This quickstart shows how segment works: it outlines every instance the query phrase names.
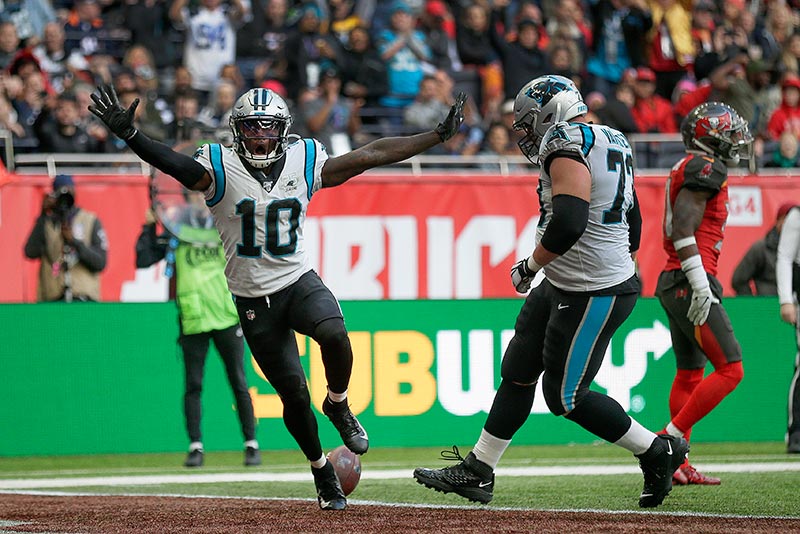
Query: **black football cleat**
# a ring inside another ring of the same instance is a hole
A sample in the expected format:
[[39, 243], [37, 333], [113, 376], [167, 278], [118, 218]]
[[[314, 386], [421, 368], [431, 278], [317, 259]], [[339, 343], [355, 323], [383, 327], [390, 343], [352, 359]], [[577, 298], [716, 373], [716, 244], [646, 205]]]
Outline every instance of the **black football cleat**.
[[183, 465], [190, 468], [199, 467], [203, 466], [203, 455], [204, 453], [202, 448], [197, 448], [191, 450], [188, 454]]
[[369, 445], [368, 435], [357, 419], [351, 411], [346, 400], [336, 403], [332, 402], [326, 395], [322, 405], [322, 412], [328, 417], [340, 434], [344, 445], [354, 453], [360, 455], [367, 452]]
[[644, 476], [644, 485], [639, 500], [639, 506], [644, 509], [659, 506], [671, 491], [673, 484], [673, 474], [683, 463], [689, 451], [689, 446], [685, 439], [667, 435], [658, 435], [646, 452], [637, 456]]
[[440, 469], [416, 468], [413, 474], [418, 483], [444, 493], [455, 493], [472, 501], [487, 504], [493, 499], [494, 474], [493, 469], [488, 465], [478, 460], [472, 451], [466, 457], [462, 459], [457, 447], [453, 446], [452, 451], [442, 451], [441, 456], [448, 460], [456, 460], [460, 462], [456, 465]]
[[262, 462], [260, 453], [259, 449], [249, 446], [245, 450], [244, 466], [259, 466]]
[[321, 468], [311, 468], [317, 492], [318, 503], [321, 509], [326, 510], [344, 510], [347, 505], [347, 501], [336, 474], [333, 466], [329, 461]]

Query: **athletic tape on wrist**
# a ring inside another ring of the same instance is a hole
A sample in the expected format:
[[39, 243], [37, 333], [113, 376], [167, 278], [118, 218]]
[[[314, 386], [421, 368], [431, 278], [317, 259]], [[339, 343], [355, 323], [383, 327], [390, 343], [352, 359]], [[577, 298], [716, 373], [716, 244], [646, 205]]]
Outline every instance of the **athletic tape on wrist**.
[[688, 280], [694, 292], [710, 288], [707, 275], [702, 263], [701, 255], [695, 254], [684, 260], [681, 260], [681, 268]]
[[537, 263], [533, 257], [532, 253], [528, 258], [526, 262], [528, 268], [531, 272], [535, 273], [542, 269], [543, 266]]
[[696, 245], [696, 240], [693, 235], [688, 237], [683, 238], [673, 241], [673, 245], [676, 251], [684, 248], [691, 245]]

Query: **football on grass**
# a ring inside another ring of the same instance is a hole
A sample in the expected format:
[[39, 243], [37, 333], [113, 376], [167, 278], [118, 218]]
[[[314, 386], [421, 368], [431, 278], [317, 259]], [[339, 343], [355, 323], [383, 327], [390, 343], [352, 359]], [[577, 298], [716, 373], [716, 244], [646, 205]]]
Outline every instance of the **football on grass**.
[[346, 446], [342, 445], [329, 452], [327, 456], [328, 461], [332, 464], [342, 487], [344, 494], [348, 495], [353, 492], [359, 482], [361, 474], [361, 464], [359, 456], [349, 450]]

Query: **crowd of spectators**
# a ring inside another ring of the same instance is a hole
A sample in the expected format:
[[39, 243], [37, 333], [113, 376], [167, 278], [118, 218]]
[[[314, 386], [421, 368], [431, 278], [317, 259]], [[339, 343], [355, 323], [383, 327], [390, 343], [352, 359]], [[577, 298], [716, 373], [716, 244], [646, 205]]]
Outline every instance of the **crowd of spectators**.
[[379, 136], [423, 131], [439, 121], [460, 89], [471, 96], [462, 132], [440, 148], [441, 154], [515, 154], [516, 135], [508, 119], [510, 101], [525, 82], [547, 72], [571, 77], [585, 95], [591, 117], [628, 133], [676, 133], [686, 112], [702, 101], [717, 100], [731, 104], [750, 124], [762, 166], [796, 167], [800, 134], [800, 0], [3, 0], [0, 15], [0, 128], [12, 133], [16, 150], [83, 153], [122, 151], [126, 146], [105, 132], [85, 109], [95, 84], [112, 83], [124, 104], [140, 98], [137, 123], [150, 137], [170, 144], [199, 137], [229, 143], [228, 114], [232, 103], [247, 87], [270, 87], [291, 102], [297, 134], [318, 136], [336, 154]]

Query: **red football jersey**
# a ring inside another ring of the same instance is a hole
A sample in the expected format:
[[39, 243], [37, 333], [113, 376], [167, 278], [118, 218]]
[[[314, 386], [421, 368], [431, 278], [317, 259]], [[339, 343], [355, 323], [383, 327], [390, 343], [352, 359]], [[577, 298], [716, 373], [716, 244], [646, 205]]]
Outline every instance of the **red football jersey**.
[[701, 223], [695, 233], [695, 237], [705, 270], [712, 275], [716, 275], [718, 258], [721, 250], [728, 213], [727, 167], [723, 162], [710, 156], [690, 154], [679, 161], [672, 169], [666, 183], [666, 203], [663, 229], [664, 233], [663, 245], [668, 257], [665, 270], [681, 269], [680, 262], [671, 239], [673, 212], [675, 201], [681, 188], [686, 187], [693, 190], [709, 190], [716, 193], [708, 199]]

